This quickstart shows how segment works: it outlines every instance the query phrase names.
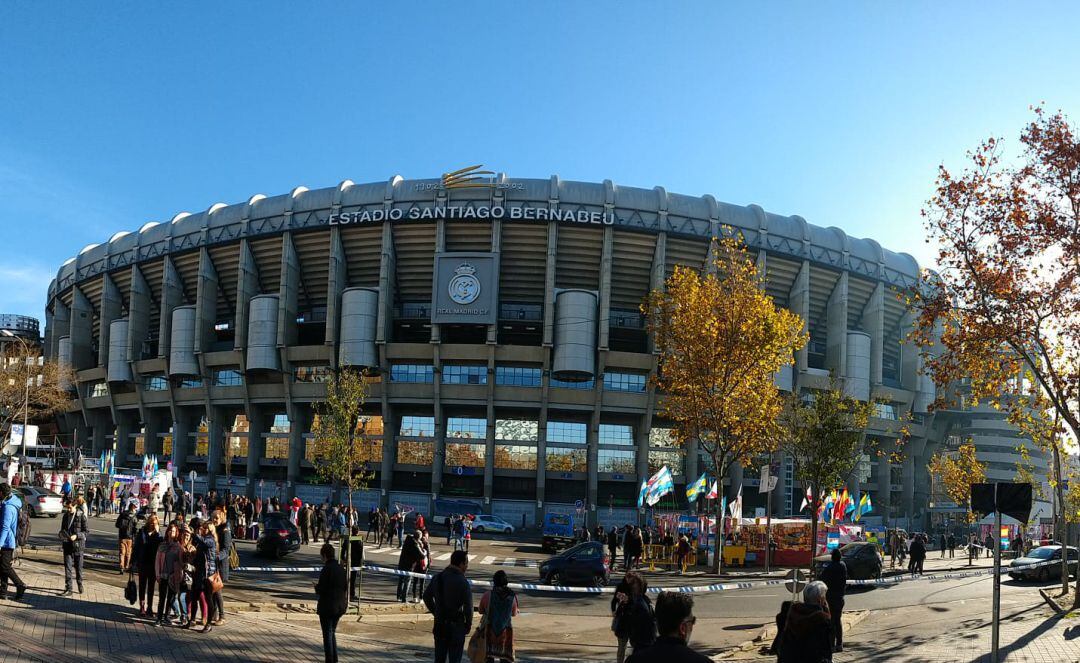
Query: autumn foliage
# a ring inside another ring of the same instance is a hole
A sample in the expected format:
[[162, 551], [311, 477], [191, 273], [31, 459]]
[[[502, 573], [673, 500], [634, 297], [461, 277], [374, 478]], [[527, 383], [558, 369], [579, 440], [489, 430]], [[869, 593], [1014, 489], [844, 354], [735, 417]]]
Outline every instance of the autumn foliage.
[[970, 441], [960, 445], [954, 457], [948, 453], [934, 454], [928, 466], [928, 471], [941, 482], [945, 492], [953, 502], [966, 508], [968, 520], [973, 523], [975, 517], [970, 507], [971, 484], [982, 483], [985, 479], [985, 465], [977, 460], [975, 446]]

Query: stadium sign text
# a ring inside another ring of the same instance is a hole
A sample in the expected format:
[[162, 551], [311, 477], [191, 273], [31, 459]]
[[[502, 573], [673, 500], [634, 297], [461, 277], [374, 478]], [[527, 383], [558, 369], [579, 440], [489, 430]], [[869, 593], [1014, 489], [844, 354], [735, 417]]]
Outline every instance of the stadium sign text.
[[402, 221], [416, 221], [446, 219], [451, 220], [480, 220], [503, 219], [515, 221], [536, 221], [612, 225], [616, 222], [613, 213], [521, 207], [489, 206], [455, 206], [416, 208], [406, 210], [395, 208], [369, 210], [331, 214], [329, 220], [329, 225], [347, 225]]

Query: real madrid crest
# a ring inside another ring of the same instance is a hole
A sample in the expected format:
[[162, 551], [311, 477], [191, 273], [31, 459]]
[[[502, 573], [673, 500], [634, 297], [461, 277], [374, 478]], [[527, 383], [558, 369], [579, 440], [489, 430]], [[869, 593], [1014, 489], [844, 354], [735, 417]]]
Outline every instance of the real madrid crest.
[[473, 303], [479, 297], [481, 290], [480, 280], [476, 276], [476, 268], [467, 262], [462, 262], [454, 271], [454, 276], [449, 280], [448, 292], [452, 301], [461, 305], [467, 305]]

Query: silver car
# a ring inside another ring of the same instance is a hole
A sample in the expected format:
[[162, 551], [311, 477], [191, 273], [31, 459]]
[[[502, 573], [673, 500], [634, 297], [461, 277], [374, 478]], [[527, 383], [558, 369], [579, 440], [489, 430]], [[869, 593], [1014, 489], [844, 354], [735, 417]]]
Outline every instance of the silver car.
[[18, 486], [17, 489], [20, 493], [24, 504], [29, 505], [35, 518], [47, 515], [54, 518], [63, 511], [63, 499], [61, 495], [45, 488], [33, 486]]

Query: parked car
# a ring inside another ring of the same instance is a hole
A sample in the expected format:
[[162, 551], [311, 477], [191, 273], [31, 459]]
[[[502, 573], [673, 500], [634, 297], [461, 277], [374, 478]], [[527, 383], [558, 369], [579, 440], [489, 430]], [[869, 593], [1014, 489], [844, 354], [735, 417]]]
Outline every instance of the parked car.
[[[842, 559], [847, 567], [848, 579], [863, 580], [881, 577], [883, 566], [883, 559], [876, 544], [868, 542], [853, 542], [845, 545], [840, 548]], [[815, 577], [819, 577], [826, 563], [831, 562], [831, 553], [815, 557], [814, 572]]]
[[54, 518], [63, 511], [63, 499], [61, 495], [48, 489], [35, 486], [19, 486], [15, 489], [21, 494], [22, 501], [30, 507], [33, 516], [38, 517], [47, 515]]
[[302, 546], [298, 528], [290, 522], [284, 513], [275, 512], [265, 515], [262, 520], [260, 533], [256, 546], [256, 551], [260, 554], [280, 559], [287, 554], [297, 551]]
[[605, 586], [609, 579], [609, 559], [603, 543], [593, 541], [579, 544], [551, 557], [538, 567], [541, 584], [560, 585], [581, 584], [579, 585]]
[[[1062, 545], [1045, 545], [1033, 549], [1023, 557], [1011, 561], [1010, 565], [1009, 576], [1014, 579], [1021, 580], [1034, 580], [1042, 582], [1061, 578]], [[1077, 566], [1080, 562], [1080, 551], [1074, 547], [1068, 547], [1068, 555], [1067, 562], [1069, 575], [1075, 575], [1077, 571]], [[1041, 562], [1055, 561], [1059, 563], [1028, 568], [1023, 567]]]
[[574, 525], [574, 518], [572, 514], [546, 513], [544, 517], [543, 527], [542, 550], [549, 553], [557, 552], [561, 548], [572, 546], [577, 540]]
[[489, 532], [500, 532], [508, 535], [513, 534], [514, 528], [511, 524], [498, 516], [487, 514], [476, 515], [472, 523], [472, 531], [476, 533]]

